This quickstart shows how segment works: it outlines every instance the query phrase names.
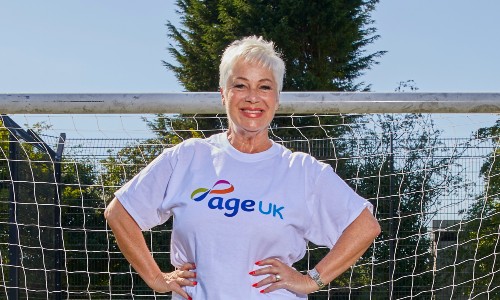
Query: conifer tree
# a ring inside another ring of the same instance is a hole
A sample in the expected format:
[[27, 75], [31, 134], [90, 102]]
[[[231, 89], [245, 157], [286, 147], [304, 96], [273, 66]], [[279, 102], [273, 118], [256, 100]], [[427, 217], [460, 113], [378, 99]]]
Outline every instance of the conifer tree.
[[[365, 47], [374, 42], [379, 36], [375, 34], [371, 14], [379, 0], [362, 1], [332, 0], [309, 1], [299, 0], [244, 1], [240, 0], [177, 0], [178, 12], [181, 16], [182, 28], [177, 28], [171, 22], [167, 23], [170, 38], [177, 43], [167, 48], [177, 63], [164, 62], [165, 67], [174, 72], [179, 81], [187, 91], [218, 91], [218, 67], [223, 50], [236, 39], [251, 35], [261, 36], [274, 42], [278, 50], [282, 53], [286, 67], [286, 74], [283, 91], [368, 91], [370, 86], [357, 81], [364, 72], [377, 63], [376, 59], [383, 55], [384, 51], [366, 53]], [[316, 127], [320, 124], [329, 124], [327, 135], [337, 137], [344, 133], [336, 125], [354, 118], [319, 117], [314, 120], [310, 118], [294, 118], [292, 123], [292, 118], [276, 118], [272, 127], [281, 128], [279, 136], [318, 138], [325, 136], [324, 128]], [[196, 125], [200, 129], [211, 130], [223, 127], [219, 120], [213, 119], [199, 119]], [[167, 130], [174, 128], [185, 129], [188, 135], [194, 124], [181, 124], [187, 120], [181, 118], [176, 122], [172, 122]], [[152, 123], [152, 128], [159, 130], [159, 124]], [[295, 128], [309, 128], [305, 131], [298, 132]]]
[[364, 72], [377, 63], [376, 59], [382, 55], [385, 51], [377, 51], [373, 53], [366, 53], [365, 47], [374, 42], [379, 36], [375, 34], [371, 14], [379, 0], [325, 0], [315, 1], [293, 0], [250, 1], [234, 0], [177, 0], [178, 12], [181, 16], [182, 29], [168, 22], [169, 37], [177, 43], [168, 48], [178, 64], [164, 62], [165, 66], [175, 73], [180, 83], [189, 91], [218, 91], [218, 66], [223, 49], [235, 39], [251, 35], [262, 36], [266, 39], [274, 41], [277, 47], [284, 57], [287, 73], [284, 85], [284, 91], [351, 91], [368, 90], [370, 86], [356, 81]]

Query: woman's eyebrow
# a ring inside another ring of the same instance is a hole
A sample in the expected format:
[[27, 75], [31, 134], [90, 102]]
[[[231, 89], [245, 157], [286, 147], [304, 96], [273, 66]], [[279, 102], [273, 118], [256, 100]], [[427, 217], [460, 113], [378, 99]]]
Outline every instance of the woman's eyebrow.
[[[239, 77], [235, 77], [234, 80], [240, 80], [249, 81], [249, 79], [245, 77], [241, 76], [237, 76]], [[258, 82], [262, 82], [266, 81], [273, 82], [273, 80], [269, 78], [265, 78], [258, 80]]]

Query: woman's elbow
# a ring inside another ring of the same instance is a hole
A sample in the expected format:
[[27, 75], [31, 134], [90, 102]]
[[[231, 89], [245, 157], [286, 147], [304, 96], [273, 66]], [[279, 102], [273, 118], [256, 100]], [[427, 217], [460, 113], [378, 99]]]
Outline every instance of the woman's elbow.
[[374, 238], [375, 238], [380, 235], [382, 231], [381, 228], [380, 224], [376, 221], [375, 225], [373, 226], [372, 231]]
[[117, 218], [119, 214], [119, 212], [118, 211], [121, 205], [117, 199], [115, 197], [109, 204], [106, 208], [104, 212], [104, 217], [108, 223], [113, 223]]
[[360, 222], [356, 222], [358, 226], [357, 227], [358, 233], [362, 234], [367, 237], [366, 238], [370, 240], [374, 240], [381, 232], [381, 227], [378, 221], [374, 216], [371, 211], [367, 209], [358, 217], [359, 221]]
[[370, 227], [369, 225], [368, 228], [370, 234], [373, 238], [374, 239], [381, 234], [382, 231], [379, 223], [375, 217], [372, 217], [372, 219], [370, 223]]

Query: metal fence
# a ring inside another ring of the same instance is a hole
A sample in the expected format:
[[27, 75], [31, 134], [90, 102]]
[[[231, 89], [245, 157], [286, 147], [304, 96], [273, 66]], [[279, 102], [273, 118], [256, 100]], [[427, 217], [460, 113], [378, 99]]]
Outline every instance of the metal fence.
[[[56, 148], [61, 142], [59, 137], [42, 137], [43, 144], [38, 140], [22, 140], [11, 135], [10, 140], [2, 140], [3, 155], [0, 159], [0, 222], [1, 286], [9, 299], [105, 299], [170, 298], [166, 295], [154, 294], [137, 276], [123, 258], [103, 217], [103, 212], [114, 191], [168, 145], [157, 140], [117, 139], [65, 139], [64, 153], [60, 160], [60, 175], [56, 167], [59, 162], [42, 147]], [[333, 139], [309, 139], [301, 138], [277, 141], [294, 150], [307, 152], [332, 165], [352, 187], [375, 204], [377, 216], [386, 232], [379, 239], [367, 257], [340, 279], [331, 284], [328, 289], [311, 296], [310, 299], [387, 299], [391, 297], [395, 299], [461, 299], [475, 283], [475, 278], [463, 279], [464, 274], [458, 275], [460, 261], [443, 257], [451, 250], [458, 251], [457, 225], [466, 222], [467, 210], [484, 195], [485, 180], [480, 175], [480, 169], [495, 152], [495, 142], [491, 138], [479, 139], [459, 138], [439, 139], [432, 151], [422, 149], [412, 172], [408, 161], [416, 150], [400, 147], [390, 148], [385, 140], [354, 138], [348, 141]], [[169, 270], [169, 240], [171, 224], [167, 223], [146, 234], [146, 239], [156, 259], [164, 270]], [[439, 172], [424, 188], [415, 192], [403, 189], [401, 185], [419, 184], [406, 181], [431, 172]], [[326, 250], [313, 246], [303, 262], [299, 264], [298, 270], [303, 270]], [[417, 205], [425, 205], [425, 209], [412, 211], [411, 202], [423, 199]], [[498, 283], [498, 268], [490, 274], [490, 281]], [[415, 224], [416, 228], [406, 227], [405, 222]], [[351, 153], [353, 157], [343, 157], [344, 153]], [[406, 213], [399, 208], [405, 204]], [[379, 192], [374, 194], [374, 185]]]

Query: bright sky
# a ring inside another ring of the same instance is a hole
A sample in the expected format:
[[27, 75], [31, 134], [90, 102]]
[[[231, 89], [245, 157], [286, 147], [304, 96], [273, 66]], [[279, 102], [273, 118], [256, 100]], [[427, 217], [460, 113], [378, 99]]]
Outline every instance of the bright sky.
[[[56, 0], [0, 0], [0, 93], [37, 93], [178, 92], [183, 90], [176, 80], [174, 75], [162, 65], [161, 60], [173, 61], [166, 49], [168, 45], [166, 22], [170, 20], [178, 25], [178, 17], [175, 13], [175, 0], [122, 1]], [[368, 51], [383, 50], [389, 51], [372, 70], [368, 70], [361, 80], [372, 85], [372, 90], [379, 92], [393, 91], [400, 81], [413, 80], [422, 92], [500, 92], [500, 35], [497, 31], [500, 27], [500, 0], [405, 0], [381, 0], [373, 16], [380, 39], [369, 47]]]
[[380, 50], [388, 50], [387, 54], [380, 60], [380, 64], [368, 72], [364, 79], [368, 83], [372, 83], [374, 92], [392, 91], [399, 81], [413, 79], [422, 92], [500, 92], [500, 57], [499, 53], [500, 43], [500, 19], [498, 15], [500, 8], [500, 0], [478, 0], [474, 1], [464, 0], [381, 0], [373, 16], [378, 33], [382, 37], [369, 48]]

